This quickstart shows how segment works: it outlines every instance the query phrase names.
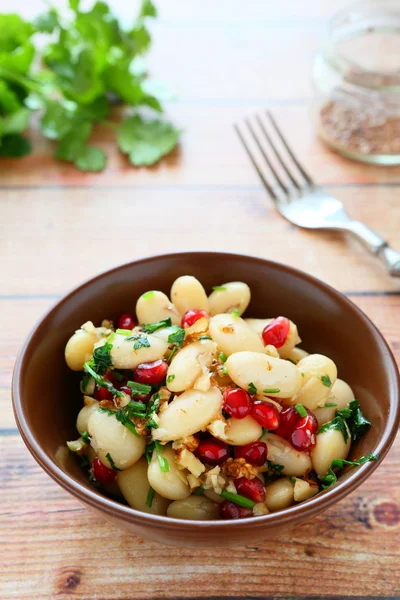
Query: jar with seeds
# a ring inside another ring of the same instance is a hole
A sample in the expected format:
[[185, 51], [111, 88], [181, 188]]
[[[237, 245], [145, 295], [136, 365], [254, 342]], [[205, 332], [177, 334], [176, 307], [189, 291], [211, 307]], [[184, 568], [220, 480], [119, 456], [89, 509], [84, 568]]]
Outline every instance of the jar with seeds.
[[313, 59], [314, 114], [319, 135], [333, 149], [350, 158], [369, 163], [384, 165], [400, 165], [400, 0], [363, 0], [337, 13], [329, 22], [327, 35], [321, 48]]

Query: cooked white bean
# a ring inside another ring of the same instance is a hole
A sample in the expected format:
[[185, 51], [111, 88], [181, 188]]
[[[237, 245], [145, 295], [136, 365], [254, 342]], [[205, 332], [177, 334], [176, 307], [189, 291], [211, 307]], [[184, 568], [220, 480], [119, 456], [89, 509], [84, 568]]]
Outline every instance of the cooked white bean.
[[223, 498], [219, 495], [211, 488], [207, 489], [204, 489], [203, 493], [204, 495], [205, 496], [214, 502], [220, 504], [224, 501], [224, 498]]
[[316, 435], [316, 445], [311, 451], [311, 456], [312, 466], [319, 476], [324, 476], [330, 467], [333, 460], [336, 459], [346, 459], [350, 449], [351, 441], [351, 437], [346, 424], [346, 426], [348, 433], [348, 438], [346, 442], [341, 431], [335, 429], [331, 429]]
[[274, 396], [284, 398], [290, 398], [300, 390], [302, 383], [302, 377], [299, 369], [294, 365], [288, 361], [268, 356], [262, 353], [245, 351], [233, 354], [227, 359], [226, 365], [229, 375], [236, 384], [242, 388], [247, 389], [251, 381], [259, 392], [261, 392], [266, 389], [270, 390], [275, 389], [279, 391], [275, 393], [268, 393], [268, 396]]
[[91, 438], [91, 444], [97, 453], [100, 459], [106, 466], [110, 467], [110, 464], [106, 456], [109, 452], [117, 468], [124, 469], [129, 467], [139, 460], [145, 450], [146, 442], [144, 437], [137, 437], [116, 419], [115, 416], [102, 413], [99, 410], [90, 415], [88, 422], [88, 431]]
[[89, 332], [79, 328], [71, 337], [67, 343], [65, 349], [65, 359], [68, 367], [74, 371], [82, 371], [84, 363], [91, 359], [93, 354], [94, 346], [100, 337], [95, 333]]
[[[290, 358], [290, 354], [293, 350], [296, 345], [301, 342], [301, 340], [298, 334], [297, 326], [290, 320], [290, 328], [284, 345], [277, 349], [278, 353], [281, 358]], [[264, 329], [273, 319], [259, 319], [249, 318], [244, 320], [250, 328], [262, 339], [262, 333]]]
[[337, 377], [337, 369], [335, 363], [329, 358], [323, 355], [316, 354], [312, 354], [300, 360], [297, 364], [298, 369], [303, 373], [303, 386], [299, 392], [291, 401], [293, 404], [300, 403], [311, 410], [315, 410], [320, 405], [330, 396], [332, 386], [335, 382]]
[[246, 324], [244, 320], [231, 314], [219, 314], [211, 318], [209, 328], [210, 334], [213, 339], [218, 345], [220, 349], [228, 356], [234, 353], [247, 350], [261, 353], [265, 351], [261, 340]]
[[248, 416], [243, 419], [239, 419], [231, 418], [227, 420], [227, 426], [225, 430], [226, 440], [229, 444], [240, 446], [248, 444], [256, 441], [262, 436], [262, 427], [250, 416]]
[[320, 426], [328, 422], [334, 418], [336, 411], [348, 407], [349, 403], [355, 398], [353, 391], [347, 383], [341, 379], [337, 379], [333, 386], [332, 385], [331, 393], [326, 399], [326, 403], [333, 403], [337, 406], [317, 408], [314, 412]]
[[213, 357], [217, 351], [217, 347], [216, 343], [210, 340], [200, 340], [200, 341], [192, 343], [181, 349], [172, 360], [167, 373], [167, 382], [168, 389], [174, 392], [180, 392], [188, 389], [192, 387], [198, 377], [211, 365]]
[[167, 512], [167, 516], [175, 518], [194, 520], [216, 520], [219, 516], [219, 509], [218, 504], [203, 496], [192, 495], [187, 498], [182, 500], [176, 500], [169, 505]]
[[190, 309], [198, 309], [208, 311], [209, 307], [208, 299], [205, 291], [201, 283], [194, 276], [181, 276], [174, 281], [171, 290], [171, 300], [178, 312], [182, 315], [186, 313]]
[[312, 497], [318, 493], [319, 489], [317, 484], [311, 485], [306, 481], [301, 479], [296, 478], [294, 485], [294, 500], [297, 502], [301, 502], [308, 499]]
[[80, 411], [77, 418], [76, 425], [78, 432], [81, 433], [88, 430], [88, 421], [91, 415], [98, 410], [98, 402], [95, 401], [92, 405], [88, 406], [84, 406]]
[[266, 486], [266, 494], [265, 503], [269, 511], [274, 512], [289, 507], [293, 503], [294, 497], [294, 484], [287, 478], [282, 478]]
[[245, 283], [241, 282], [229, 282], [221, 285], [221, 289], [213, 291], [209, 297], [209, 311], [212, 316], [218, 314], [231, 312], [236, 308], [241, 316], [244, 313], [250, 302], [251, 295], [249, 286]]
[[296, 347], [295, 347], [290, 351], [288, 352], [285, 358], [290, 360], [296, 363], [296, 364], [301, 360], [309, 355], [309, 353], [303, 349]]
[[147, 475], [148, 467], [147, 460], [143, 458], [130, 467], [118, 473], [117, 479], [119, 487], [125, 499], [132, 508], [148, 513], [160, 515], [166, 515], [169, 501], [156, 492], [150, 508], [146, 503], [150, 486]]
[[[136, 340], [127, 341], [130, 336], [116, 334], [112, 340], [112, 347], [110, 352], [114, 367], [118, 369], [133, 369], [142, 363], [154, 361], [163, 358], [168, 348], [168, 344], [158, 337], [153, 334], [147, 334], [141, 333], [136, 335], [140, 336], [140, 340], [146, 340], [149, 346], [141, 346], [137, 349], [134, 348]], [[104, 345], [105, 341], [104, 339], [95, 346], [98, 347]]]
[[162, 291], [152, 290], [139, 297], [136, 306], [136, 313], [139, 324], [148, 324], [171, 318], [172, 324], [176, 325], [180, 324], [180, 317], [176, 308]]
[[282, 465], [284, 468], [282, 472], [288, 476], [303, 476], [311, 467], [311, 460], [308, 453], [298, 451], [285, 439], [273, 433], [267, 433], [263, 436], [263, 440], [267, 445], [267, 459], [276, 464]]
[[204, 392], [199, 390], [188, 390], [170, 402], [168, 406], [159, 416], [159, 425], [158, 429], [153, 430], [153, 437], [158, 440], [165, 441], [173, 441], [193, 434], [204, 429], [215, 417], [220, 411], [222, 407], [222, 395], [218, 388], [214, 387], [209, 390]]
[[161, 471], [155, 450], [149, 465], [147, 474], [149, 483], [154, 490], [162, 496], [170, 500], [181, 500], [187, 498], [190, 494], [190, 488], [187, 481], [186, 472], [178, 469], [175, 460], [175, 453], [169, 445], [163, 447], [162, 455], [168, 462], [170, 471], [166, 472]]

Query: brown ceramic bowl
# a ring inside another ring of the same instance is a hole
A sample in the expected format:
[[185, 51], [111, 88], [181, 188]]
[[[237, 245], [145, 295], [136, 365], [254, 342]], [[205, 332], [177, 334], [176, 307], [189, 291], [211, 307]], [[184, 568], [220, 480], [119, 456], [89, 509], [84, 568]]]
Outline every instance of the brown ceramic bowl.
[[[399, 426], [399, 375], [393, 356], [383, 337], [367, 317], [345, 297], [327, 285], [306, 274], [286, 266], [247, 256], [222, 253], [193, 252], [152, 257], [117, 267], [90, 280], [71, 292], [56, 304], [31, 332], [21, 351], [15, 367], [13, 382], [13, 398], [16, 420], [25, 443], [36, 460], [53, 479], [78, 499], [127, 532], [166, 544], [199, 547], [234, 546], [253, 543], [260, 539], [273, 537], [318, 515], [358, 487], [374, 470], [389, 450]], [[352, 450], [351, 457], [357, 457], [370, 452], [379, 453], [379, 461], [367, 463], [343, 474], [336, 485], [304, 503], [263, 517], [234, 521], [187, 521], [141, 513], [100, 493], [89, 484], [86, 475], [66, 450], [65, 441], [76, 438], [75, 420], [82, 402], [78, 384], [80, 377], [68, 370], [64, 360], [64, 347], [72, 332], [88, 319], [98, 324], [104, 317], [115, 318], [123, 311], [134, 311], [137, 297], [149, 289], [159, 289], [168, 294], [174, 278], [184, 274], [191, 274], [197, 277], [209, 292], [212, 285], [231, 280], [242, 280], [249, 284], [253, 298], [246, 314], [255, 318], [282, 314], [288, 316], [298, 325], [305, 349], [328, 355], [337, 363], [340, 376], [350, 384], [373, 426]]]

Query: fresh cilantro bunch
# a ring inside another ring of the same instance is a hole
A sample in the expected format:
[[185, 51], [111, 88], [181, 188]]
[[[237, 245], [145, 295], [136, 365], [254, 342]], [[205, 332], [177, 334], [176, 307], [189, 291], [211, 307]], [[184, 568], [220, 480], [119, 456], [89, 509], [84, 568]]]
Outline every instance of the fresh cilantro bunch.
[[[57, 142], [55, 158], [70, 162], [83, 171], [100, 171], [106, 166], [107, 156], [103, 150], [89, 143], [95, 124], [102, 123], [114, 129], [118, 146], [134, 166], [145, 166], [153, 164], [173, 149], [181, 132], [165, 120], [143, 118], [139, 108], [162, 113], [161, 101], [152, 93], [142, 57], [150, 49], [151, 39], [145, 20], [156, 16], [156, 9], [150, 0], [143, 0], [138, 16], [130, 27], [124, 29], [105, 2], [97, 1], [89, 11], [80, 10], [80, 0], [69, 0], [69, 8], [63, 12], [52, 7], [30, 24], [15, 15], [0, 15], [0, 110], [2, 115], [6, 104], [6, 118], [2, 116], [0, 154], [11, 156], [22, 155], [30, 151], [30, 145], [21, 135], [29, 120], [30, 110], [41, 108], [40, 129], [44, 136]], [[49, 37], [40, 57], [43, 66], [39, 72], [30, 72], [35, 50], [31, 38], [35, 31]], [[108, 119], [111, 108], [115, 103], [131, 109], [116, 123]]]

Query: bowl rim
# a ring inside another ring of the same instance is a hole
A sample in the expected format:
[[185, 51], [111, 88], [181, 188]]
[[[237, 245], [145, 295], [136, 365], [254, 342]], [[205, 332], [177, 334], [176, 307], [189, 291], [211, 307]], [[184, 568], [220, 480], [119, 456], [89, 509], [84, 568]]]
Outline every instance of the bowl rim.
[[[202, 530], [212, 528], [214, 531], [228, 527], [238, 530], [249, 527], [284, 525], [288, 522], [296, 521], [298, 517], [306, 518], [307, 512], [314, 513], [321, 512], [342, 499], [365, 481], [384, 459], [395, 439], [400, 423], [400, 376], [394, 356], [386, 340], [371, 320], [351, 300], [328, 284], [309, 274], [291, 266], [252, 255], [228, 252], [208, 251], [185, 251], [162, 254], [139, 258], [110, 268], [86, 280], [66, 293], [51, 306], [32, 328], [20, 349], [14, 368], [12, 380], [12, 398], [14, 414], [19, 431], [24, 442], [31, 454], [47, 474], [63, 488], [84, 503], [114, 518], [122, 518], [134, 523], [140, 520], [142, 525], [150, 525], [157, 528]], [[100, 495], [73, 479], [44, 452], [28, 426], [23, 407], [21, 384], [23, 371], [27, 368], [27, 353], [46, 320], [64, 304], [85, 288], [100, 279], [136, 264], [150, 264], [161, 259], [183, 257], [194, 259], [200, 256], [211, 258], [220, 257], [265, 265], [275, 270], [285, 272], [320, 288], [343, 304], [359, 319], [367, 326], [379, 344], [388, 369], [387, 376], [395, 398], [395, 404], [390, 409], [383, 433], [373, 452], [379, 455], [378, 460], [368, 462], [352, 470], [346, 480], [340, 480], [332, 487], [322, 491], [306, 501], [266, 515], [235, 520], [186, 520], [165, 516], [155, 515], [136, 510], [104, 495]]]

